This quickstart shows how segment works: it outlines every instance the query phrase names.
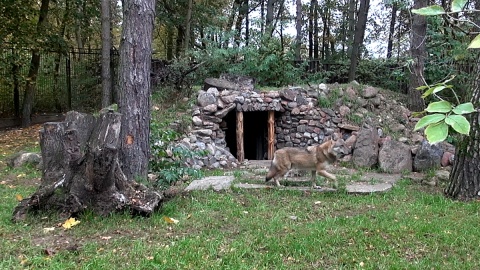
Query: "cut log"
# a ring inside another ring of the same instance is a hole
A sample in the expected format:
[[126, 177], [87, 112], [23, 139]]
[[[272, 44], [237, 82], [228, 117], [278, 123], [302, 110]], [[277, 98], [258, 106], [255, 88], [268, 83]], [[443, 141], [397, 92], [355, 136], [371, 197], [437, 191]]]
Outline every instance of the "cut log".
[[12, 218], [14, 222], [24, 220], [29, 211], [42, 210], [51, 210], [58, 211], [65, 216], [75, 215], [87, 209], [91, 210], [100, 215], [104, 215], [121, 210], [127, 210], [144, 215], [149, 215], [157, 208], [165, 196], [125, 177], [122, 171], [118, 158], [120, 147], [119, 137], [121, 125], [120, 120], [121, 114], [110, 111], [104, 111], [97, 117], [76, 112], [68, 112], [64, 122], [53, 122], [44, 124], [43, 128], [40, 132], [40, 143], [43, 161], [43, 171], [41, 184], [37, 191], [29, 198], [23, 199], [14, 210]]

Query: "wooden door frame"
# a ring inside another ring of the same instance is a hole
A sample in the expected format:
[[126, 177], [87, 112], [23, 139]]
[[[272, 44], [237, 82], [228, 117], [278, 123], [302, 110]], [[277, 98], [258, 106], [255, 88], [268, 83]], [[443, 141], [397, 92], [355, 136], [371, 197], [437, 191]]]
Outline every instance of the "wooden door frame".
[[[245, 158], [244, 145], [244, 117], [242, 111], [236, 111], [236, 130], [237, 152], [237, 159], [239, 162], [243, 162]], [[268, 130], [267, 147], [267, 156], [268, 160], [272, 160], [275, 149], [275, 122], [274, 111], [268, 111], [268, 115], [267, 126]]]

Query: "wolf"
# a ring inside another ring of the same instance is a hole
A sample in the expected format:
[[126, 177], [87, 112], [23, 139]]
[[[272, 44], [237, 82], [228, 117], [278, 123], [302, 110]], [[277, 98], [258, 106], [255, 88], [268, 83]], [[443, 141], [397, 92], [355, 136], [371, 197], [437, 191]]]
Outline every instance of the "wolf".
[[347, 153], [342, 139], [336, 140], [330, 139], [319, 145], [309, 146], [306, 148], [286, 147], [275, 151], [271, 165], [265, 179], [267, 182], [273, 178], [277, 186], [281, 186], [278, 179], [284, 176], [293, 168], [304, 170], [310, 170], [311, 174], [312, 188], [322, 188], [316, 185], [316, 174], [326, 177], [335, 181], [335, 187], [338, 187], [336, 176], [326, 171], [328, 165], [333, 163]]

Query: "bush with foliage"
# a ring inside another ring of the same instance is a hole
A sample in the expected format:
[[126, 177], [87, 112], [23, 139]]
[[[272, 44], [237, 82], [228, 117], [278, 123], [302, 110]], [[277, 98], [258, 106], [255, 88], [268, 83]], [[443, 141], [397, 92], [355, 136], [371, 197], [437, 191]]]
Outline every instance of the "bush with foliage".
[[206, 63], [203, 71], [205, 76], [216, 77], [223, 73], [232, 73], [242, 75], [250, 76], [256, 79], [258, 84], [262, 86], [283, 86], [301, 82], [303, 71], [302, 66], [298, 67], [294, 66], [294, 58], [293, 53], [289, 51], [285, 52], [281, 47], [281, 43], [279, 39], [275, 38], [261, 38], [258, 40], [252, 40], [248, 46], [237, 48], [229, 47], [225, 48], [214, 42], [207, 42], [205, 50], [192, 52], [192, 54], [197, 61]]
[[[152, 183], [155, 187], [164, 188], [178, 181], [199, 178], [203, 176], [202, 170], [192, 168], [186, 165], [186, 161], [203, 155], [204, 153], [200, 151], [193, 151], [175, 143], [185, 131], [191, 120], [187, 117], [179, 117], [179, 112], [183, 112], [187, 110], [190, 103], [184, 103], [177, 101], [178, 95], [172, 90], [166, 89], [165, 93], [161, 91], [155, 92], [152, 96], [153, 104], [160, 104], [166, 107], [162, 109], [158, 108], [152, 110], [152, 118], [150, 126], [150, 137], [151, 155], [149, 163], [149, 167], [150, 171], [158, 176], [156, 181]], [[176, 129], [170, 124], [174, 122], [178, 124]]]

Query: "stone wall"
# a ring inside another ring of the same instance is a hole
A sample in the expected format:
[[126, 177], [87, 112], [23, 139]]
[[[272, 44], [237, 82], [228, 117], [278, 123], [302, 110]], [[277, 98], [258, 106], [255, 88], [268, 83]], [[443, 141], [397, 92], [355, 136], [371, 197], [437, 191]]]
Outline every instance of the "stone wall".
[[[226, 141], [227, 116], [230, 112], [275, 111], [275, 149], [286, 147], [303, 147], [322, 143], [326, 137], [342, 138], [350, 152], [343, 160], [352, 162], [356, 166], [372, 168], [378, 166], [383, 170], [389, 172], [400, 172], [412, 170], [410, 161], [415, 159], [418, 150], [424, 140], [420, 133], [412, 133], [413, 127], [418, 119], [412, 118], [409, 111], [400, 103], [391, 98], [386, 98], [375, 88], [367, 86], [359, 90], [347, 85], [345, 89], [339, 86], [336, 93], [337, 99], [333, 101], [332, 108], [320, 108], [318, 99], [328, 97], [330, 90], [321, 86], [314, 90], [309, 90], [299, 87], [292, 87], [276, 91], [259, 92], [243, 88], [222, 90], [212, 87], [198, 92], [197, 101], [192, 110], [192, 127], [179, 144], [192, 150], [206, 150], [207, 155], [187, 160], [188, 165], [197, 168], [230, 168], [239, 166], [237, 159], [231, 153]], [[452, 163], [454, 150], [444, 150], [450, 157], [443, 157], [442, 166], [447, 166]], [[347, 121], [351, 115], [363, 122], [358, 126]], [[420, 169], [414, 161], [413, 169], [419, 171], [426, 170], [430, 167]], [[427, 155], [435, 161], [430, 163], [435, 164], [439, 163], [437, 156]], [[385, 143], [390, 140], [398, 140], [401, 144]], [[395, 134], [385, 134], [386, 129]], [[398, 166], [400, 159], [405, 166]], [[246, 125], [244, 129], [252, 128]]]
[[238, 162], [227, 147], [224, 129], [226, 125], [225, 117], [229, 112], [236, 111], [248, 112], [255, 111], [275, 111], [275, 148], [279, 149], [287, 146], [300, 147], [321, 143], [326, 136], [333, 136], [335, 132], [339, 132], [338, 124], [342, 123], [342, 119], [333, 109], [321, 109], [317, 107], [319, 92], [315, 90], [308, 90], [298, 87], [293, 87], [277, 91], [260, 92], [245, 90], [226, 90], [220, 91], [212, 87], [205, 91], [199, 91], [196, 104], [192, 111], [192, 130], [182, 139], [181, 144], [193, 150], [207, 150], [209, 155], [188, 162], [192, 167], [223, 168], [237, 167]]

